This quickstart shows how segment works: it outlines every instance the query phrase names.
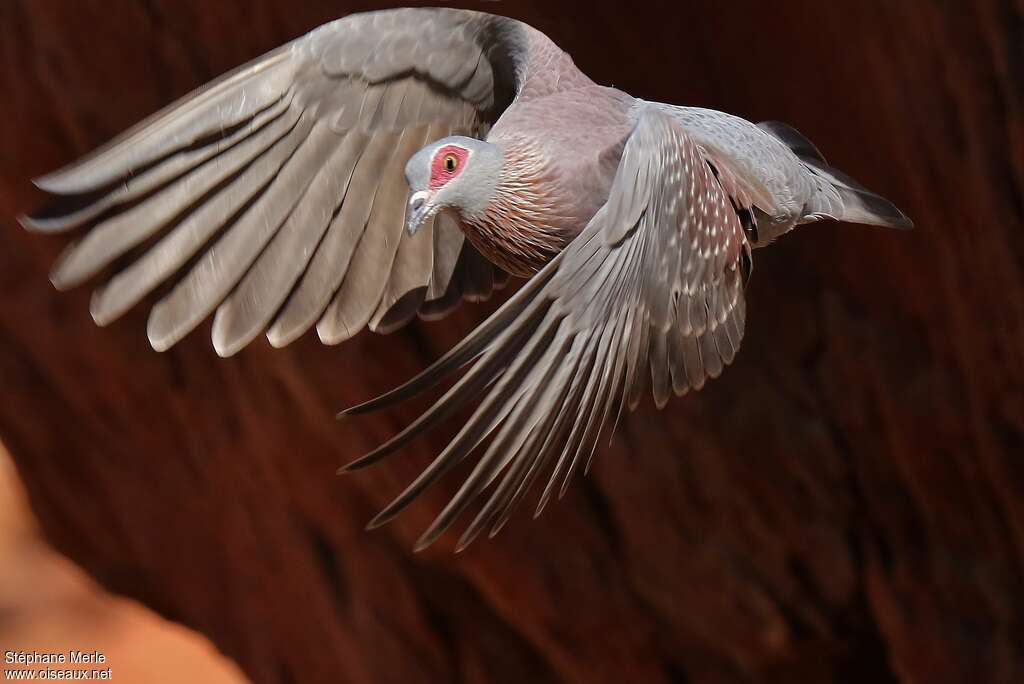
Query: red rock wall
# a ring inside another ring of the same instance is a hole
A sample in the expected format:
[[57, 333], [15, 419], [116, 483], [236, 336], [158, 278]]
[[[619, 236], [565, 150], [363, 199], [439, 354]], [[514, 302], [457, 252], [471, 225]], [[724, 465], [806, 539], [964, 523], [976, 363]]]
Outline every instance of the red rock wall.
[[[395, 524], [371, 534], [361, 527], [443, 445], [445, 433], [427, 437], [381, 468], [338, 480], [333, 469], [394, 432], [417, 406], [337, 425], [333, 411], [390, 387], [442, 353], [494, 304], [462, 310], [450, 325], [420, 324], [389, 337], [363, 336], [337, 349], [307, 339], [281, 352], [260, 343], [227, 361], [215, 357], [205, 329], [164, 355], [147, 348], [143, 311], [103, 331], [89, 320], [86, 290], [58, 296], [45, 279], [61, 241], [28, 235], [4, 217], [0, 258], [0, 438], [9, 447], [49, 540], [104, 584], [206, 634], [256, 682], [862, 682], [1016, 682], [1024, 680], [1024, 20], [1015, 1], [771, 2], [647, 4], [597, 1], [576, 8], [538, 1], [484, 6], [529, 20], [565, 47], [591, 76], [645, 98], [712, 106], [752, 118], [787, 120], [813, 139], [832, 162], [898, 203], [920, 226], [912, 235], [821, 223], [755, 255], [746, 341], [736, 364], [700, 394], [630, 415], [591, 473], [535, 523], [522, 511], [498, 538], [452, 556], [450, 538], [415, 556], [410, 544], [456, 486], [457, 476], [432, 491]], [[0, 4], [0, 218], [26, 210], [38, 199], [26, 179], [71, 160], [187, 90], [326, 20], [373, 3], [198, 0], [8, 0]]]

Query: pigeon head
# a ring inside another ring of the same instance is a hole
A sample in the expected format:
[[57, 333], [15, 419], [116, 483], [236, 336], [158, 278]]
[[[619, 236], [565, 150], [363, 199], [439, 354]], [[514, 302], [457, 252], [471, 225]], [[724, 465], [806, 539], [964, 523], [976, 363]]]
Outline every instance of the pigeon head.
[[452, 136], [437, 141], [423, 148], [408, 160], [405, 171], [406, 179], [412, 192], [407, 209], [406, 230], [413, 236], [421, 225], [442, 210], [454, 210], [464, 219], [471, 221], [483, 215], [498, 186], [504, 156], [497, 146], [480, 140], [461, 136]]

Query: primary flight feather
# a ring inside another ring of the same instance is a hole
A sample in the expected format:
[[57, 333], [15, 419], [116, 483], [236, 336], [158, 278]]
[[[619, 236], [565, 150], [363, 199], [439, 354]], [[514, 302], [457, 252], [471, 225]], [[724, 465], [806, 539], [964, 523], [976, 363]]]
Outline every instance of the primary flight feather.
[[825, 219], [897, 227], [912, 225], [895, 206], [829, 166], [813, 144], [783, 123], [753, 123], [721, 112], [644, 101], [589, 80], [548, 37], [516, 20], [463, 9], [397, 9], [350, 16], [325, 25], [185, 97], [79, 162], [36, 180], [37, 186], [63, 200], [22, 222], [31, 230], [52, 233], [87, 228], [53, 267], [52, 282], [64, 290], [106, 273], [90, 305], [97, 324], [110, 323], [161, 285], [171, 285], [151, 311], [147, 331], [154, 349], [166, 350], [213, 313], [213, 344], [219, 355], [232, 355], [261, 333], [281, 347], [313, 328], [330, 345], [348, 339], [365, 327], [385, 333], [415, 318], [443, 317], [462, 300], [484, 300], [511, 275], [530, 278], [502, 307], [442, 358], [404, 385], [349, 412], [371, 411], [420, 392], [466, 369], [450, 389], [412, 425], [347, 469], [373, 464], [465, 405], [476, 410], [436, 460], [370, 524], [382, 525], [458, 462], [491, 438], [465, 483], [416, 545], [419, 549], [435, 540], [471, 503], [492, 490], [459, 542], [460, 549], [484, 530], [497, 531], [538, 476], [546, 479], [537, 511], [590, 461], [600, 435], [624, 405], [634, 409], [649, 380], [658, 407], [719, 375], [740, 348], [745, 318], [744, 287], [751, 268], [751, 252], [801, 223]]

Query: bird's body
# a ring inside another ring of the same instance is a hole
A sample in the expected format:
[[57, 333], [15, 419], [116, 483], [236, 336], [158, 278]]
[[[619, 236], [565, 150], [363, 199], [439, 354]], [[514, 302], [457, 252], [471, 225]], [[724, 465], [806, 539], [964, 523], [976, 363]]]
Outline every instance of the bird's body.
[[[611, 88], [585, 84], [578, 87], [518, 101], [510, 106], [490, 131], [487, 141], [499, 147], [505, 158], [503, 179], [498, 188], [496, 208], [508, 207], [477, 223], [469, 216], [467, 234], [480, 251], [492, 261], [515, 275], [530, 276], [581, 232], [606, 199], [624, 144], [633, 124], [635, 100], [626, 94]], [[536, 249], [530, 249], [530, 242], [540, 231], [550, 236]], [[531, 194], [537, 197], [526, 207], [517, 206], [517, 200]], [[494, 236], [493, 240], [477, 242], [475, 236], [482, 233]], [[520, 258], [524, 254], [535, 254], [541, 258]]]
[[[626, 139], [643, 111], [658, 111], [678, 122], [702, 148], [711, 162], [730, 167], [741, 183], [759, 193], [762, 200], [752, 247], [763, 246], [800, 223], [820, 218], [843, 218], [840, 194], [770, 129], [717, 110], [643, 101], [619, 90], [594, 83], [574, 65], [570, 57], [540, 33], [524, 27], [536, 59], [547, 65], [543, 72], [499, 118], [485, 139], [506, 152], [508, 181], [502, 190], [514, 195], [530, 187], [548, 202], [534, 202], [530, 208], [545, 210], [524, 215], [511, 202], [502, 222], [489, 217], [478, 226], [469, 222], [467, 234], [475, 246], [493, 262], [519, 277], [531, 275], [579, 234], [606, 199]], [[537, 224], [546, 228], [548, 249], [529, 249]], [[529, 173], [540, 167], [543, 173]]]
[[473, 415], [434, 463], [374, 521], [383, 523], [489, 436], [494, 436], [469, 478], [420, 542], [428, 545], [493, 482], [493, 493], [462, 538], [465, 544], [486, 527], [496, 531], [542, 470], [551, 472], [539, 506], [590, 457], [603, 427], [622, 406], [635, 407], [648, 381], [658, 406], [718, 375], [740, 347], [745, 317], [744, 291], [752, 250], [801, 223], [826, 218], [892, 226], [910, 225], [900, 210], [827, 165], [813, 145], [785, 124], [751, 122], [718, 111], [653, 103], [592, 82], [549, 37], [515, 20], [462, 10], [409, 9], [354, 15], [323, 26], [171, 106], [81, 162], [36, 181], [43, 190], [72, 198], [68, 204], [24, 221], [29, 228], [50, 232], [90, 227], [57, 264], [52, 279], [59, 288], [75, 285], [135, 255], [93, 298], [93, 317], [105, 325], [166, 282], [175, 283], [151, 311], [148, 336], [156, 349], [167, 349], [216, 309], [212, 338], [219, 354], [235, 353], [262, 331], [279, 347], [315, 326], [324, 342], [340, 342], [364, 328], [391, 331], [415, 317], [440, 318], [462, 299], [483, 299], [511, 273], [531, 280], [444, 358], [405, 385], [352, 411], [371, 410], [428, 388], [463, 366], [469, 369], [419, 420], [350, 468], [373, 463], [465, 404], [480, 401]]

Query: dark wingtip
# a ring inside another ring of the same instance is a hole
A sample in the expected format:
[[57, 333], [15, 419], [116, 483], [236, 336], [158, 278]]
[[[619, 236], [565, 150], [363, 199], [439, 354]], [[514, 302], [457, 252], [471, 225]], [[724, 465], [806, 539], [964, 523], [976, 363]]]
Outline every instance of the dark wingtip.
[[[419, 538], [412, 549], [416, 553], [423, 551], [434, 543], [442, 536], [449, 526], [448, 524], [438, 525], [437, 519]], [[456, 546], [455, 553], [461, 551], [461, 546]]]
[[810, 140], [791, 125], [778, 121], [764, 121], [757, 124], [761, 128], [767, 131], [790, 148], [797, 156], [806, 161], [812, 161], [827, 164], [826, 160], [818, 148]]
[[338, 469], [339, 474], [359, 470], [374, 464], [386, 456], [392, 454], [406, 442], [406, 433], [399, 433], [399, 434], [360, 457], [343, 466]]
[[910, 218], [903, 214], [903, 217], [892, 225], [893, 228], [904, 230], [912, 230], [916, 227], [914, 223]]
[[349, 463], [339, 467], [336, 471], [336, 475], [345, 475], [365, 468], [375, 462], [369, 458], [374, 454], [372, 452], [354, 460]]
[[58, 194], [49, 197], [31, 212], [18, 217], [18, 220], [26, 230], [43, 233], [62, 233], [81, 226], [101, 215], [110, 206], [103, 201], [104, 190], [73, 195]]
[[853, 209], [852, 215], [844, 215], [841, 219], [856, 223], [861, 223], [905, 230], [915, 228], [912, 220], [891, 201], [873, 192], [859, 188], [836, 186], [846, 206]]
[[866, 191], [856, 191], [859, 199], [870, 212], [883, 221], [885, 226], [899, 229], [908, 230], [914, 227], [912, 220], [891, 201], [877, 194]]
[[860, 198], [873, 213], [884, 222], [884, 226], [900, 230], [911, 230], [916, 226], [912, 220], [890, 201], [876, 195], [871, 195], [861, 194]]
[[65, 229], [69, 224], [66, 216], [56, 216], [50, 217], [41, 215], [21, 214], [16, 219], [21, 226], [27, 231], [39, 233], [50, 233], [59, 232]]
[[356, 416], [369, 413], [380, 408], [383, 408], [389, 405], [387, 398], [392, 392], [389, 392], [384, 394], [344, 409], [338, 412], [335, 417], [338, 420], [342, 420], [351, 416]]
[[488, 538], [492, 539], [496, 537], [501, 531], [504, 527], [510, 518], [510, 516], [506, 515], [493, 526], [488, 533]]
[[45, 192], [52, 194], [59, 194], [59, 183], [54, 181], [59, 179], [60, 170], [34, 178], [31, 182], [37, 188]]
[[365, 527], [366, 531], [371, 531], [383, 526], [389, 522], [395, 517], [396, 513], [387, 508], [386, 508], [369, 521]]
[[51, 195], [78, 195], [92, 192], [112, 183], [114, 179], [105, 180], [101, 178], [96, 178], [94, 173], [92, 179], [88, 170], [89, 162], [95, 158], [97, 154], [93, 153], [76, 161], [48, 173], [32, 179], [32, 184], [39, 189]]
[[31, 182], [39, 189], [51, 195], [60, 195], [79, 194], [94, 189], [80, 179], [76, 181], [73, 167], [68, 166], [35, 178]]
[[369, 413], [379, 408], [382, 408], [388, 405], [386, 397], [392, 393], [388, 393], [342, 410], [336, 414], [336, 419], [340, 420], [347, 417]]

